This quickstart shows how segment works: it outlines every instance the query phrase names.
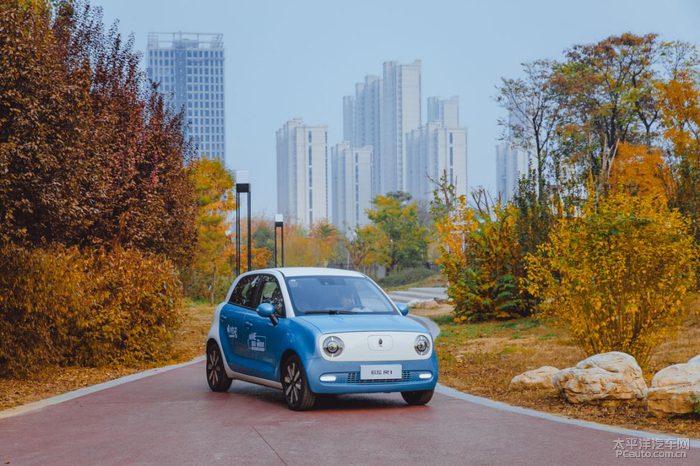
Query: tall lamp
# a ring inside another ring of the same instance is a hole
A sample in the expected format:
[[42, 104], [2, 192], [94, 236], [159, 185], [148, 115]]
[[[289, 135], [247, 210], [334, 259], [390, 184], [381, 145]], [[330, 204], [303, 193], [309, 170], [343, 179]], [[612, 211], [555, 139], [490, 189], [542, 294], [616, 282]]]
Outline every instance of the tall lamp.
[[248, 171], [239, 170], [235, 172], [236, 190], [236, 274], [240, 276], [241, 260], [240, 256], [241, 242], [241, 229], [240, 220], [241, 193], [247, 193], [247, 247], [248, 245], [247, 257], [248, 271], [252, 270], [251, 225], [251, 188]]
[[281, 266], [284, 267], [284, 229], [283, 214], [275, 214], [275, 221], [274, 228], [275, 233], [274, 256], [274, 264], [277, 268], [277, 229], [280, 228], [281, 232]]

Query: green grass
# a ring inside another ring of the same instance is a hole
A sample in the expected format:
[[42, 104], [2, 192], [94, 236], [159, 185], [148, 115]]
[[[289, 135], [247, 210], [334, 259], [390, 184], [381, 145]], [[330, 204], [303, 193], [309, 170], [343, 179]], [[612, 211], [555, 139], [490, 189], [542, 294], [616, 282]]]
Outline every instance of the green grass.
[[428, 317], [440, 326], [452, 324], [453, 318], [454, 318], [452, 313], [445, 315], [430, 317]]
[[440, 271], [421, 268], [411, 268], [402, 270], [399, 272], [376, 280], [377, 284], [387, 291], [395, 291], [415, 286], [419, 286], [427, 280], [432, 277], [440, 274]]

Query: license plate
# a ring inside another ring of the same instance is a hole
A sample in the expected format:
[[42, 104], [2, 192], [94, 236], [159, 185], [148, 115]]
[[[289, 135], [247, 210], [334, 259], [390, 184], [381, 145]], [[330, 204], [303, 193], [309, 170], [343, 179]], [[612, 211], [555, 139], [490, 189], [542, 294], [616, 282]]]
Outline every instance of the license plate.
[[361, 365], [360, 378], [363, 380], [392, 379], [402, 379], [402, 366], [399, 364], [394, 364], [392, 365]]

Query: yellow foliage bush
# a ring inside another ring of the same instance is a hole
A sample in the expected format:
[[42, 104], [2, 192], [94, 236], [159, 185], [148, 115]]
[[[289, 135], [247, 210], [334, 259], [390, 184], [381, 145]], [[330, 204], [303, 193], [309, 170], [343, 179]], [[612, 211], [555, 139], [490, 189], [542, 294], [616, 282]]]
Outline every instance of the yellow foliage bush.
[[668, 210], [663, 198], [635, 197], [623, 191], [599, 200], [597, 205], [591, 199], [579, 214], [561, 218], [552, 230], [550, 243], [540, 246], [536, 255], [528, 255], [526, 286], [530, 293], [541, 300], [538, 311], [542, 315], [555, 318], [565, 325], [580, 347], [589, 355], [610, 351], [622, 351], [632, 355], [643, 364], [647, 362], [652, 350], [679, 328], [686, 316], [686, 297], [694, 284], [695, 264], [699, 254], [686, 221], [678, 212]]
[[452, 211], [435, 221], [438, 240], [438, 257], [436, 261], [442, 268], [442, 272], [448, 282], [447, 294], [455, 306], [455, 322], [471, 322], [492, 319], [509, 319], [529, 314], [531, 307], [531, 299], [521, 292], [520, 279], [524, 277], [524, 261], [515, 228], [518, 213], [514, 206], [498, 203], [494, 206], [482, 209], [475, 209], [468, 206], [465, 195], [455, 198]]
[[88, 252], [56, 246], [45, 249], [28, 250], [17, 246], [0, 247], [0, 374], [22, 375], [38, 367], [50, 365], [126, 365], [138, 362], [168, 359], [175, 331], [181, 323], [181, 286], [174, 269], [167, 260], [135, 250], [123, 250]]

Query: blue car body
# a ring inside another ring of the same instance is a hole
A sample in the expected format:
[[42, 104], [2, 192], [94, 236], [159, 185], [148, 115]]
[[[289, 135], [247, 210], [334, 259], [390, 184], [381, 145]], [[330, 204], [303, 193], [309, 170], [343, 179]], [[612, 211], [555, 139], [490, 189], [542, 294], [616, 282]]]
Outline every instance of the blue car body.
[[[208, 345], [218, 345], [223, 356], [227, 375], [231, 378], [282, 389], [282, 362], [293, 354], [298, 356], [305, 370], [309, 386], [314, 393], [325, 394], [420, 391], [433, 389], [437, 383], [438, 365], [431, 335], [423, 325], [402, 314], [381, 289], [371, 282], [389, 302], [394, 312], [378, 315], [301, 315], [295, 306], [288, 288], [290, 278], [307, 276], [358, 277], [371, 280], [360, 273], [328, 269], [294, 268], [258, 270], [241, 275], [232, 285], [226, 300], [217, 307], [207, 341]], [[255, 310], [269, 287], [277, 294], [274, 300], [278, 307], [285, 307], [285, 315], [275, 319], [263, 317]], [[344, 353], [335, 359], [324, 352], [323, 342], [330, 336], [342, 340], [345, 346]], [[420, 355], [414, 350], [413, 343], [421, 334], [430, 341], [429, 354]], [[390, 379], [382, 379], [379, 375], [368, 376], [374, 368], [400, 369], [400, 377], [393, 372]]]

